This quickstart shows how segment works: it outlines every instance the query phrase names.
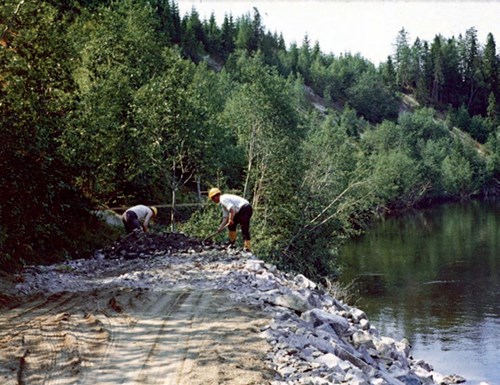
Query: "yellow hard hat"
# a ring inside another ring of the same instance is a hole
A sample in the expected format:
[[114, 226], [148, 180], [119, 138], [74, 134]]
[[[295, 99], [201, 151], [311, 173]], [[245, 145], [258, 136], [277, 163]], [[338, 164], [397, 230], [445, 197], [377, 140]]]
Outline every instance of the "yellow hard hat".
[[211, 189], [210, 189], [208, 194], [208, 198], [211, 199], [218, 194], [221, 194], [221, 192], [219, 188], [215, 187]]
[[152, 206], [150, 207], [153, 212], [154, 216], [157, 216], [158, 212], [158, 209], [156, 207]]

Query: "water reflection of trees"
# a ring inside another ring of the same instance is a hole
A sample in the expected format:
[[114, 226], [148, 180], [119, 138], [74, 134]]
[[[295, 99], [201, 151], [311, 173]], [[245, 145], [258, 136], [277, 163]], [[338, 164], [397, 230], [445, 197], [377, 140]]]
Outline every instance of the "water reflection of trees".
[[481, 329], [486, 319], [492, 315], [499, 316], [499, 307], [500, 297], [498, 278], [498, 266], [500, 262], [500, 237], [498, 223], [500, 205], [475, 202], [465, 205], [447, 205], [428, 210], [420, 211], [408, 216], [386, 220], [363, 237], [345, 248], [341, 260], [347, 263], [346, 280], [355, 278], [362, 297], [359, 304], [372, 320], [392, 330], [386, 330], [396, 335], [412, 339], [417, 335], [428, 336], [433, 341], [439, 341], [443, 349], [448, 349], [459, 339], [467, 338], [479, 343], [485, 339]]

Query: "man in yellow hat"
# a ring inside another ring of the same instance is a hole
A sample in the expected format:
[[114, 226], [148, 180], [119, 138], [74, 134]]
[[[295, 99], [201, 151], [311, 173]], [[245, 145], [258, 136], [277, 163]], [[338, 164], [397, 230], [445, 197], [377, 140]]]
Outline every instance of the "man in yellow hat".
[[149, 207], [144, 205], [137, 205], [128, 209], [123, 213], [122, 218], [123, 223], [125, 227], [126, 232], [130, 233], [137, 229], [147, 232], [151, 220], [156, 217], [158, 212], [157, 208], [153, 206]]
[[237, 236], [236, 229], [238, 224], [240, 224], [244, 242], [244, 248], [246, 251], [250, 251], [250, 220], [252, 216], [253, 210], [249, 202], [245, 199], [239, 196], [231, 194], [222, 194], [220, 189], [215, 187], [209, 190], [209, 199], [215, 203], [220, 205], [223, 212], [223, 217], [220, 225], [217, 231], [222, 232], [228, 226], [230, 244], [234, 245]]

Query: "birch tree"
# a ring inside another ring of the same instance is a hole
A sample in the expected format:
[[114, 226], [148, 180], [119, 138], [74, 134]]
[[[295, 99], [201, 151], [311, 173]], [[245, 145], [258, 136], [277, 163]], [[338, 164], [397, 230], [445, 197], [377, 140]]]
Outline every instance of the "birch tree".
[[295, 219], [291, 209], [296, 199], [295, 187], [301, 179], [301, 158], [299, 145], [301, 134], [291, 91], [288, 87], [288, 83], [269, 68], [264, 66], [258, 57], [255, 58], [241, 58], [240, 63], [239, 83], [235, 92], [230, 97], [223, 114], [224, 124], [237, 135], [238, 148], [244, 156], [246, 164], [242, 171], [243, 177], [241, 185], [242, 194], [252, 202], [254, 209], [258, 211], [261, 233], [266, 232], [266, 236], [262, 238], [260, 244], [264, 247], [274, 246], [277, 239], [286, 239]]

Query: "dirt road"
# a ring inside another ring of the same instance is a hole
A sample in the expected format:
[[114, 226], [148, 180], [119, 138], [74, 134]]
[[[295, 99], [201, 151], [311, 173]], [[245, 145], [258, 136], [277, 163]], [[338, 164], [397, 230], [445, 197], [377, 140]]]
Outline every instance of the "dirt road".
[[[38, 276], [57, 277], [63, 290], [54, 292], [54, 287], [50, 285], [50, 292], [39, 292], [20, 296], [8, 291], [4, 281], [0, 298], [0, 383], [4, 385], [75, 384], [102, 385], [135, 384], [190, 385], [231, 384], [269, 384], [273, 376], [264, 361], [269, 348], [268, 343], [259, 336], [260, 330], [270, 320], [258, 310], [235, 301], [229, 292], [211, 285], [200, 285], [204, 277], [214, 280], [227, 269], [220, 262], [206, 263], [195, 256], [178, 260], [183, 262], [165, 264], [161, 255], [151, 259], [137, 259], [115, 263], [103, 258], [100, 266], [84, 265], [70, 273], [48, 270]], [[131, 272], [137, 277], [144, 277], [141, 281], [119, 279]], [[74, 279], [76, 291], [68, 290]], [[156, 285], [147, 285], [153, 275]], [[179, 281], [174, 285], [169, 278]], [[88, 289], [81, 285], [84, 280]]]
[[127, 238], [109, 248], [98, 251], [92, 258], [65, 262], [58, 265], [27, 267], [16, 277], [0, 277], [0, 385], [119, 385], [159, 384], [166, 385], [276, 385], [299, 384], [452, 384], [466, 381], [458, 375], [443, 376], [422, 359], [413, 359], [408, 341], [381, 336], [370, 324], [364, 311], [346, 304], [301, 274], [286, 273], [246, 252], [205, 245], [178, 235], [143, 235]]

